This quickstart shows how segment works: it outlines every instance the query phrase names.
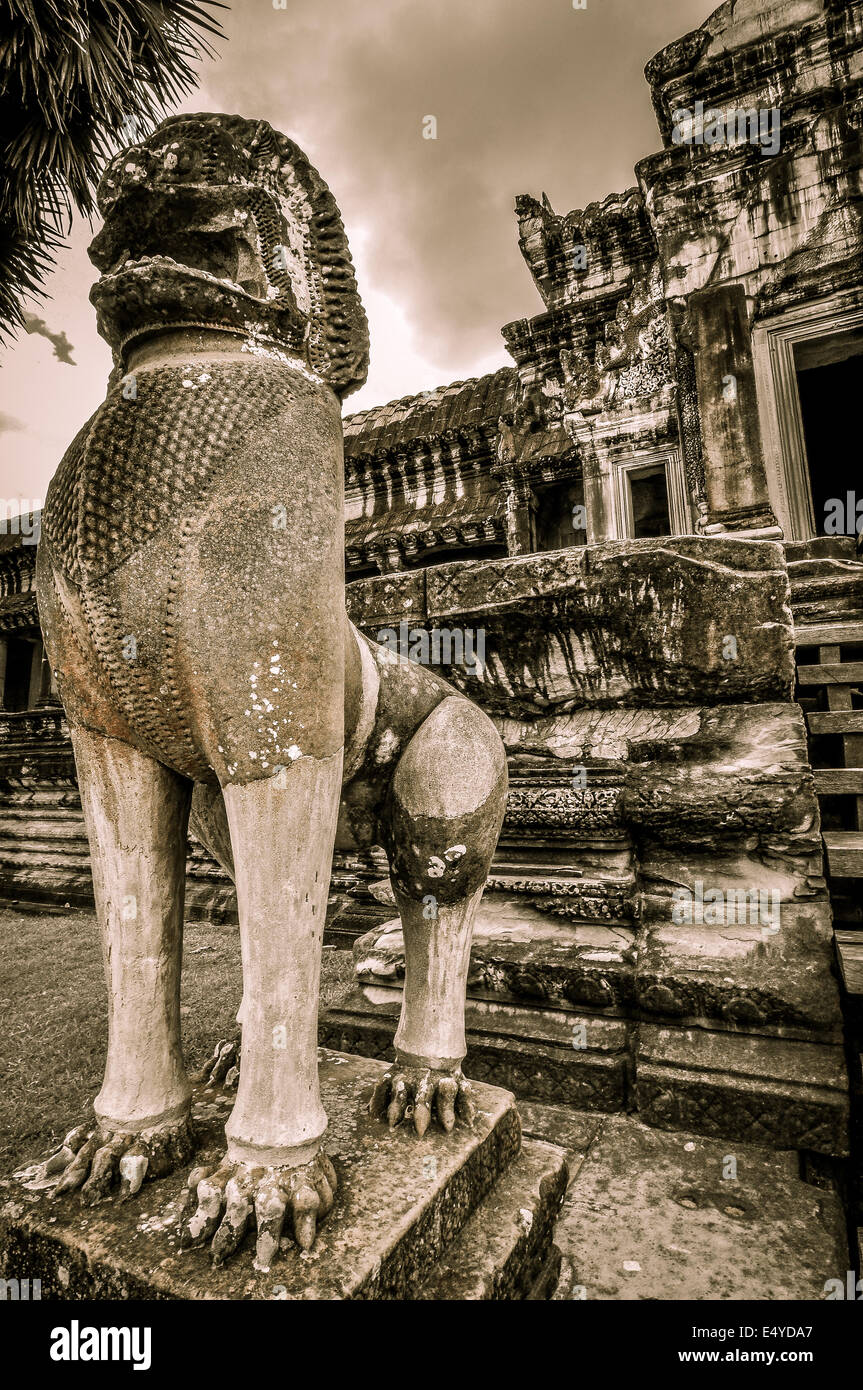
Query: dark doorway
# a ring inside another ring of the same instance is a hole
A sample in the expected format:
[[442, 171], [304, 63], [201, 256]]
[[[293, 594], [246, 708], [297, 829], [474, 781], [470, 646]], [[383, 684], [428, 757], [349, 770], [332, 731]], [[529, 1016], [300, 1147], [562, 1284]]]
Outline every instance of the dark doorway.
[[863, 502], [863, 473], [859, 427], [860, 403], [863, 396], [863, 342], [857, 334], [846, 334], [800, 345], [794, 352], [816, 534], [857, 534], [854, 503], [848, 507], [848, 492], [854, 493]]
[[543, 551], [560, 549], [585, 544], [587, 539], [585, 521], [583, 483], [579, 480], [572, 480], [563, 483], [535, 489], [535, 507], [534, 518], [536, 551]]
[[7, 650], [5, 680], [3, 692], [3, 709], [10, 711], [19, 711], [28, 709], [34, 648], [34, 644], [24, 639], [10, 638], [7, 643]]
[[381, 572], [379, 568], [375, 565], [370, 565], [366, 566], [360, 565], [353, 567], [346, 565], [346, 569], [345, 580], [347, 584], [357, 580], [373, 577], [377, 577]]
[[635, 538], [645, 538], [671, 535], [671, 527], [666, 471], [664, 464], [647, 469], [629, 472], [632, 509], [632, 533]]

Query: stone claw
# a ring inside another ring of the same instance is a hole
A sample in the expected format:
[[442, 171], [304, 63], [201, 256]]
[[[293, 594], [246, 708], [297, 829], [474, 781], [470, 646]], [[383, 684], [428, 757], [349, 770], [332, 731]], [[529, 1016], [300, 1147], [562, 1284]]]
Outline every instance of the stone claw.
[[240, 1038], [232, 1040], [223, 1040], [218, 1042], [210, 1059], [192, 1075], [192, 1080], [199, 1084], [204, 1083], [208, 1089], [214, 1086], [221, 1084], [230, 1089], [236, 1088], [239, 1078], [240, 1048]]
[[151, 1162], [151, 1155], [148, 1145], [138, 1139], [119, 1159], [118, 1168], [121, 1184], [121, 1201], [136, 1195], [142, 1185]]
[[458, 1119], [468, 1126], [472, 1125], [476, 1115], [476, 1106], [471, 1086], [459, 1068], [451, 1072], [407, 1066], [395, 1063], [375, 1086], [369, 1105], [369, 1114], [376, 1119], [386, 1118], [390, 1130], [412, 1117], [415, 1132], [421, 1137], [425, 1136], [434, 1114], [445, 1133], [451, 1133]]
[[228, 1181], [225, 1187], [225, 1209], [223, 1218], [212, 1239], [211, 1251], [213, 1264], [219, 1266], [236, 1251], [246, 1234], [255, 1212], [255, 1199], [256, 1184], [262, 1175], [262, 1170], [241, 1168]]
[[236, 1253], [248, 1231], [257, 1230], [255, 1267], [266, 1271], [276, 1259], [288, 1215], [293, 1238], [302, 1251], [312, 1247], [319, 1226], [332, 1209], [337, 1185], [336, 1171], [329, 1157], [321, 1151], [308, 1163], [296, 1167], [264, 1168], [226, 1160], [215, 1170], [197, 1168], [190, 1174], [180, 1220], [179, 1241], [181, 1248], [210, 1244], [212, 1261], [218, 1266]]
[[106, 1131], [98, 1127], [78, 1126], [67, 1135], [61, 1148], [41, 1163], [23, 1170], [14, 1176], [26, 1189], [35, 1191], [50, 1190], [55, 1198], [80, 1189], [82, 1205], [94, 1205], [108, 1198], [119, 1179], [121, 1201], [138, 1193], [146, 1177], [158, 1177], [187, 1162], [195, 1149], [196, 1139], [189, 1117], [181, 1121], [136, 1134], [120, 1131]]
[[106, 1198], [118, 1175], [120, 1161], [127, 1149], [132, 1147], [134, 1140], [132, 1135], [122, 1133], [108, 1136], [107, 1142], [97, 1149], [93, 1157], [89, 1175], [81, 1187], [81, 1201], [83, 1205], [94, 1205]]
[[29, 1191], [42, 1191], [56, 1186], [60, 1176], [64, 1173], [86, 1140], [89, 1132], [87, 1126], [81, 1125], [70, 1131], [65, 1137], [61, 1146], [46, 1159], [14, 1173], [14, 1178]]

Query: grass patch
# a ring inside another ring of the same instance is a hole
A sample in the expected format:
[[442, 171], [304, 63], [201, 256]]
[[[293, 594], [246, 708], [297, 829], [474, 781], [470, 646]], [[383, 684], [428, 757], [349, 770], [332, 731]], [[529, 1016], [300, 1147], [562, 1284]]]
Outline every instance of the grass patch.
[[[0, 1172], [39, 1158], [76, 1123], [101, 1086], [107, 1035], [107, 1001], [95, 914], [76, 910], [59, 913], [22, 912], [0, 908], [0, 1003], [6, 1023], [5, 1045], [0, 1054]], [[219, 1039], [233, 1036], [242, 989], [238, 928], [198, 922], [185, 929], [182, 995], [183, 1048], [187, 1066], [192, 1070], [208, 1058]], [[325, 1009], [354, 977], [350, 950], [324, 948], [320, 1006]]]

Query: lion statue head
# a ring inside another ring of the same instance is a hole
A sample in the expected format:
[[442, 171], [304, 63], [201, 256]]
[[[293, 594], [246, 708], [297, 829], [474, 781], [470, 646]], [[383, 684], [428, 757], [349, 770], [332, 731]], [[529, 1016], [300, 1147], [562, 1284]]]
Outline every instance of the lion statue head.
[[264, 121], [206, 113], [170, 117], [145, 139], [116, 155], [106, 168], [96, 196], [105, 224], [91, 244], [89, 254], [102, 275], [91, 291], [100, 333], [112, 347], [120, 371], [130, 345], [166, 328], [204, 327], [236, 333], [268, 348], [302, 356], [341, 398], [364, 384], [368, 366], [368, 330], [339, 209], [326, 184], [298, 147]]

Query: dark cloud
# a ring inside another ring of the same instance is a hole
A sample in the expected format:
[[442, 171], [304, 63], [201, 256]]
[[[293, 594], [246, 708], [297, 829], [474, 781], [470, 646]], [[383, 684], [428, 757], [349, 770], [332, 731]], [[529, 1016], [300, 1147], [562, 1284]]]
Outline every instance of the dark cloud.
[[[483, 371], [508, 360], [499, 332], [502, 323], [541, 311], [541, 301], [518, 251], [513, 203], [518, 192], [547, 193], [557, 211], [568, 211], [633, 184], [633, 164], [660, 144], [642, 67], [659, 49], [701, 24], [714, 7], [709, 0], [587, 0], [587, 9], [574, 11], [570, 0], [289, 0], [285, 10], [273, 10], [272, 0], [232, 0], [218, 57], [201, 65], [201, 87], [181, 107], [263, 117], [297, 141], [319, 168], [337, 197], [360, 268], [360, 286], [370, 314], [373, 386], [366, 389], [365, 406]], [[57, 355], [34, 371], [32, 345], [15, 344], [5, 355], [0, 404], [24, 418], [26, 430], [4, 435], [2, 490], [43, 492], [68, 442], [102, 400], [111, 357], [97, 332], [87, 294], [95, 276], [84, 249], [96, 229], [78, 217], [50, 285], [51, 313], [75, 338], [76, 375], [59, 370], [71, 355], [68, 340], [34, 319], [34, 330], [47, 335]], [[425, 115], [438, 118], [437, 141], [421, 138]]]
[[7, 432], [18, 432], [27, 428], [26, 423], [4, 411], [0, 411], [0, 433]]
[[[702, 22], [714, 7], [702, 0], [590, 0], [586, 10], [574, 10], [568, 0], [373, 0], [292, 0], [286, 10], [273, 10], [271, 0], [235, 0], [219, 61], [203, 70], [204, 91], [214, 107], [264, 117], [304, 146], [335, 192], [351, 234], [363, 233], [365, 272], [404, 309], [427, 356], [442, 361], [482, 356], [500, 348], [499, 326], [508, 320], [539, 311], [540, 303], [518, 251], [513, 204], [516, 193], [547, 191], [554, 206], [564, 212], [634, 183], [633, 163], [661, 145], [642, 68], [657, 50]], [[423, 117], [437, 119], [437, 140], [423, 139]]]
[[54, 355], [59, 361], [71, 365], [76, 365], [71, 355], [73, 346], [69, 341], [64, 332], [55, 333], [50, 330], [44, 320], [29, 314], [24, 316], [24, 329], [29, 334], [35, 334], [43, 336], [51, 342], [54, 349]]

